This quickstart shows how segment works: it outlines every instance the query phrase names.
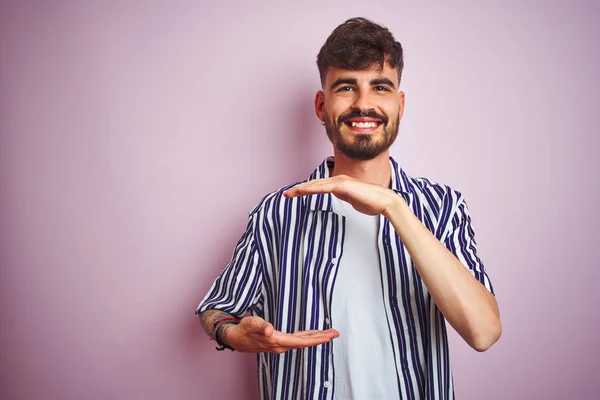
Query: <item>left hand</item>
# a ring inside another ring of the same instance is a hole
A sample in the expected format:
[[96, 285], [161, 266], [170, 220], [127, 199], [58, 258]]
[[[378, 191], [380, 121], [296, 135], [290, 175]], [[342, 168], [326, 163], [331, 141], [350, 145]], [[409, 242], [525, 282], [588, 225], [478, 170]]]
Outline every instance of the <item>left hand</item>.
[[339, 175], [334, 177], [308, 181], [284, 192], [283, 195], [288, 198], [316, 194], [331, 193], [340, 199], [349, 203], [359, 212], [369, 215], [385, 214], [396, 201], [402, 197], [389, 189], [381, 186], [365, 183], [350, 177], [343, 175]]

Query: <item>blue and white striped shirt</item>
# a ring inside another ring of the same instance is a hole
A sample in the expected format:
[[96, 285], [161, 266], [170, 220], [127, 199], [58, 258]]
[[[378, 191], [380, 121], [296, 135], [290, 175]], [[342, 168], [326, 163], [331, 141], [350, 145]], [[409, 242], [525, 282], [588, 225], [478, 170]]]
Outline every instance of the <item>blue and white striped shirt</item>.
[[[282, 193], [294, 184], [267, 195], [250, 214], [246, 231], [235, 248], [232, 258], [197, 308], [197, 313], [210, 309], [219, 309], [241, 318], [246, 312], [263, 318], [280, 331], [290, 333], [298, 331], [330, 328], [330, 313], [338, 263], [343, 254], [345, 225], [344, 217], [333, 212], [331, 194], [319, 194], [296, 198], [283, 198]], [[385, 309], [395, 361], [399, 391], [403, 399], [454, 399], [454, 394], [445, 321], [417, 272], [408, 252], [388, 220], [381, 215], [378, 238]], [[409, 178], [390, 156], [392, 174], [391, 189], [404, 197], [412, 211], [423, 223], [470, 271], [478, 281], [493, 293], [492, 285], [476, 252], [476, 243], [467, 204], [460, 193], [425, 178]], [[334, 392], [333, 344], [329, 342], [318, 346], [288, 351], [282, 354], [258, 353], [259, 385], [262, 399], [305, 399], [332, 400]], [[314, 171], [309, 180], [328, 177], [334, 161], [329, 157]]]

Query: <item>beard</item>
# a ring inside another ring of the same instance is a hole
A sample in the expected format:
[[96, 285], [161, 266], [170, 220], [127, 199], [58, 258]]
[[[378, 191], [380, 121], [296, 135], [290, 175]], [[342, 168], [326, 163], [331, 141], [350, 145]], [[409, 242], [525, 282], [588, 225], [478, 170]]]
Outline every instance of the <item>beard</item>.
[[[388, 118], [371, 111], [365, 113], [361, 113], [357, 111], [353, 111], [339, 117], [337, 121], [333, 121], [326, 113], [324, 116], [325, 126], [328, 137], [340, 152], [350, 159], [362, 161], [372, 160], [390, 148], [394, 142], [398, 134], [399, 128], [399, 117], [388, 121]], [[366, 134], [355, 133], [343, 122], [347, 119], [361, 116], [381, 119], [382, 122], [373, 133]]]

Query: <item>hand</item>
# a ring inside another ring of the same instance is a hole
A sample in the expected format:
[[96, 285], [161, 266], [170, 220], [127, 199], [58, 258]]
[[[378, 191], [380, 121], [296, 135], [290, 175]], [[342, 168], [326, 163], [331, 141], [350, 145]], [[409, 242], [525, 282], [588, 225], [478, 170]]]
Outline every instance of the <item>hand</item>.
[[279, 354], [292, 349], [309, 347], [319, 345], [328, 342], [334, 338], [339, 337], [339, 332], [333, 329], [321, 330], [302, 331], [290, 334], [274, 330], [273, 325], [258, 317], [251, 316], [243, 318], [238, 325], [230, 325], [224, 332], [224, 341], [236, 350], [242, 352], [270, 352]]
[[392, 206], [401, 197], [391, 190], [378, 185], [368, 184], [347, 176], [341, 175], [333, 177], [308, 181], [284, 192], [283, 195], [288, 198], [321, 193], [331, 193], [340, 199], [349, 203], [359, 212], [369, 215], [385, 214]]

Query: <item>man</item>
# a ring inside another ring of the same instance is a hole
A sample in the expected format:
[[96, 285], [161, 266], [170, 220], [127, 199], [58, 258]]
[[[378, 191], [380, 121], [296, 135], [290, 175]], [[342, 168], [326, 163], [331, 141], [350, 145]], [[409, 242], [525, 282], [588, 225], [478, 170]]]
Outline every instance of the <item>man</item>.
[[354, 18], [335, 28], [317, 57], [322, 86], [315, 99], [315, 110], [333, 145], [334, 156], [324, 161], [305, 182], [283, 188], [266, 196], [250, 214], [246, 232], [237, 244], [232, 258], [197, 309], [206, 332], [223, 348], [258, 353], [259, 382], [262, 399], [454, 399], [445, 320], [477, 351], [485, 351], [500, 338], [501, 324], [492, 286], [477, 253], [470, 215], [462, 194], [426, 179], [409, 178], [389, 154], [389, 148], [396, 138], [404, 108], [404, 93], [399, 90], [403, 61], [402, 47], [387, 29], [362, 18]]

